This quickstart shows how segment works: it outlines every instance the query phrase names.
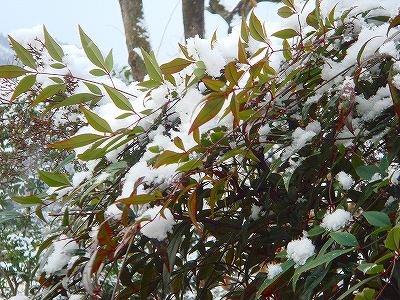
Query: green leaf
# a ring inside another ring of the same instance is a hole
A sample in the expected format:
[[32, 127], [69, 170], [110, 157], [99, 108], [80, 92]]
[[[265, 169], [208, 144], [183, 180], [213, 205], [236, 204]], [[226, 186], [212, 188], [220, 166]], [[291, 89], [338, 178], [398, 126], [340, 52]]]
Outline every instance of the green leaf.
[[120, 202], [125, 204], [142, 205], [148, 203], [157, 199], [159, 199], [160, 198], [155, 196], [155, 195], [142, 194], [140, 195], [132, 195], [129, 197], [117, 200], [116, 202]]
[[251, 36], [256, 40], [260, 42], [265, 42], [266, 40], [266, 35], [263, 27], [261, 22], [260, 21], [256, 16], [254, 13], [254, 11], [252, 11], [250, 16], [249, 23], [249, 31]]
[[196, 169], [200, 168], [203, 164], [203, 161], [196, 159], [195, 159], [187, 162], [175, 170], [178, 172], [187, 172]]
[[17, 55], [17, 56], [23, 64], [34, 69], [37, 67], [36, 62], [32, 55], [30, 54], [28, 50], [27, 50], [20, 44], [10, 36], [8, 36], [13, 48]]
[[102, 76], [106, 76], [107, 74], [104, 70], [96, 68], [91, 70], [90, 69], [89, 73], [94, 76], [100, 77]]
[[26, 74], [27, 73], [31, 73], [18, 66], [12, 65], [1, 65], [0, 68], [0, 78], [16, 78]]
[[82, 106], [81, 105], [80, 109], [84, 114], [89, 124], [96, 130], [102, 132], [111, 133], [112, 131], [111, 127], [110, 126], [107, 121], [102, 118], [96, 114], [87, 109]]
[[83, 83], [87, 86], [87, 87], [91, 93], [98, 95], [102, 95], [102, 93], [99, 87], [96, 85], [86, 82]]
[[161, 83], [163, 81], [162, 74], [161, 70], [156, 60], [142, 48], [141, 49], [141, 50], [146, 69], [148, 73], [149, 77], [157, 82]]
[[58, 103], [54, 105], [54, 108], [56, 108], [73, 105], [79, 104], [99, 99], [103, 96], [87, 93], [79, 93], [73, 95]]
[[114, 64], [113, 54], [112, 49], [111, 49], [107, 55], [105, 59], [105, 64], [106, 68], [110, 73], [113, 70]]
[[218, 96], [211, 96], [206, 99], [206, 103], [205, 104], [193, 122], [189, 130], [189, 134], [216, 116], [222, 108], [225, 101], [225, 98], [221, 96], [217, 95]]
[[82, 147], [90, 144], [94, 142], [103, 138], [104, 138], [104, 136], [95, 134], [80, 134], [82, 135], [77, 135], [71, 138], [61, 141], [49, 144], [48, 146], [49, 148], [58, 149], [72, 149]]
[[57, 61], [62, 62], [62, 58], [64, 57], [64, 53], [62, 49], [57, 43], [51, 36], [48, 32], [45, 26], [43, 26], [44, 33], [45, 43], [46, 48], [49, 53], [51, 57]]
[[354, 248], [349, 248], [351, 249], [339, 250], [334, 250], [332, 251], [322, 255], [312, 260], [310, 260], [304, 265], [297, 268], [292, 278], [292, 282], [293, 288], [295, 291], [296, 284], [301, 274], [318, 266], [324, 264], [328, 263], [332, 261], [338, 257], [347, 253], [354, 250]]
[[363, 262], [356, 268], [365, 274], [371, 275], [374, 274], [380, 273], [384, 271], [384, 269], [383, 265], [380, 264]]
[[187, 160], [188, 156], [188, 154], [186, 153], [178, 153], [173, 151], [167, 150], [165, 150], [165, 151], [158, 155], [156, 160], [154, 164], [154, 167], [157, 168], [161, 166], [162, 165], [166, 165], [176, 163]]
[[194, 62], [181, 58], [177, 58], [173, 60], [160, 66], [162, 73], [165, 75], [173, 74], [179, 72], [185, 68], [193, 63]]
[[380, 171], [378, 167], [374, 165], [369, 165], [365, 166], [363, 165], [356, 168], [356, 172], [358, 176], [365, 180], [370, 180], [373, 176], [375, 173], [379, 173]]
[[299, 35], [300, 34], [296, 31], [292, 29], [284, 29], [279, 31], [278, 31], [272, 34], [272, 36], [283, 39], [287, 39], [295, 37]]
[[314, 236], [321, 234], [325, 232], [325, 229], [322, 227], [320, 226], [316, 226], [312, 228], [307, 232], [307, 236], [311, 237]]
[[375, 38], [380, 37], [382, 36], [375, 36], [371, 38], [364, 43], [361, 47], [357, 55], [357, 63], [360, 64], [361, 64], [361, 57], [365, 49], [365, 48], [370, 41]]
[[38, 95], [32, 103], [31, 105], [32, 107], [44, 101], [49, 98], [53, 97], [55, 95], [60, 92], [64, 92], [66, 88], [66, 85], [64, 84], [53, 84], [55, 85], [50, 85], [45, 87]]
[[120, 92], [114, 88], [108, 86], [104, 84], [103, 85], [103, 86], [113, 102], [118, 108], [122, 110], [133, 111], [133, 108], [127, 97], [126, 97]]
[[364, 288], [362, 292], [358, 293], [354, 298], [354, 300], [374, 300], [375, 298], [376, 290], [369, 288]]
[[282, 17], [283, 18], [287, 18], [293, 15], [294, 14], [293, 10], [289, 7], [288, 6], [284, 6], [278, 9], [278, 15]]
[[399, 249], [400, 235], [400, 226], [395, 226], [397, 227], [393, 227], [389, 232], [384, 242], [386, 248], [394, 251]]
[[27, 76], [21, 79], [18, 84], [15, 88], [10, 100], [11, 101], [12, 101], [18, 97], [18, 96], [27, 91], [35, 84], [36, 80], [36, 75], [27, 75]]
[[89, 60], [95, 65], [100, 68], [104, 70], [106, 70], [104, 58], [99, 49], [94, 43], [85, 33], [79, 25], [79, 32], [82, 46]]
[[225, 76], [226, 78], [229, 82], [234, 84], [237, 85], [240, 77], [243, 74], [241, 73], [243, 72], [239, 73], [234, 62], [231, 62], [227, 64], [225, 70]]
[[372, 276], [372, 277], [367, 278], [354, 285], [350, 288], [337, 299], [337, 300], [341, 300], [345, 299], [348, 295], [350, 295], [356, 290], [366, 283], [376, 278], [376, 276]]
[[12, 200], [20, 204], [26, 205], [39, 204], [43, 204], [42, 200], [37, 196], [35, 195], [31, 195], [29, 196], [14, 196], [13, 195]]
[[358, 242], [356, 238], [353, 234], [346, 232], [331, 232], [330, 235], [334, 241], [335, 240], [339, 245], [344, 246], [357, 246], [358, 244]]
[[282, 270], [282, 272], [273, 278], [271, 279], [267, 279], [263, 282], [258, 290], [256, 295], [256, 299], [260, 298], [260, 297], [264, 291], [274, 284], [274, 282], [278, 281], [290, 268], [294, 266], [295, 263], [291, 260], [290, 260], [281, 264]]
[[68, 178], [65, 174], [48, 172], [40, 170], [39, 172], [39, 176], [43, 182], [44, 181], [48, 186], [52, 187], [56, 187], [69, 186], [70, 184], [70, 182]]
[[370, 224], [376, 227], [380, 227], [389, 226], [391, 225], [391, 222], [387, 214], [377, 211], [366, 211], [362, 213], [368, 222]]

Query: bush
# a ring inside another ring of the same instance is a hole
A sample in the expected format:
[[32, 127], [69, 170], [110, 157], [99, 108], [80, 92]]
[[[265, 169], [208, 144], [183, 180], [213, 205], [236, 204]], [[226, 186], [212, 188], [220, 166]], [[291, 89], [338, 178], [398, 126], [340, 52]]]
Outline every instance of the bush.
[[[366, 5], [351, 8], [327, 3], [296, 5], [286, 0], [278, 13], [283, 18], [279, 30], [268, 36], [265, 27], [254, 14], [234, 33], [226, 38], [205, 40], [194, 37], [181, 46], [182, 56], [160, 66], [152, 53], [141, 52], [149, 75], [143, 81], [126, 85], [113, 75], [112, 51], [105, 58], [89, 37], [80, 29], [82, 47], [89, 61], [84, 61], [79, 50], [59, 46], [45, 30], [44, 39], [49, 64], [37, 65], [31, 54], [16, 41], [11, 42], [18, 57], [26, 67], [0, 66], [0, 76], [7, 78], [21, 78], [16, 89], [28, 90], [25, 77], [47, 75], [55, 82], [44, 81], [42, 93], [33, 102], [46, 112], [77, 106], [89, 123], [70, 138], [49, 144], [49, 148], [74, 150], [85, 169], [74, 174], [41, 171], [40, 176], [50, 188], [47, 193], [17, 198], [20, 203], [36, 206], [37, 211], [52, 206], [52, 215], [63, 221], [60, 230], [43, 243], [40, 252], [49, 247], [43, 259], [39, 282], [44, 287], [36, 297], [47, 299], [74, 294], [90, 295], [97, 299], [155, 299], [186, 298], [207, 299], [225, 297], [231, 299], [348, 299], [357, 294], [356, 299], [396, 299], [400, 294], [397, 283], [400, 277], [397, 263], [400, 231], [398, 216], [400, 130], [398, 122], [400, 114], [399, 16], [393, 15], [396, 5], [386, 0], [380, 8]], [[71, 82], [78, 83], [77, 89], [69, 89]]]

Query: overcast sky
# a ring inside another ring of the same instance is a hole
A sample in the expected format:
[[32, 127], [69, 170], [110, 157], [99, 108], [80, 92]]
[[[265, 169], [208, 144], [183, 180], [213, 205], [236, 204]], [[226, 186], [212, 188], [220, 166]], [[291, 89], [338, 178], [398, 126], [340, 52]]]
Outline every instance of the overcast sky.
[[[0, 21], [0, 32], [5, 35], [16, 29], [32, 27], [43, 23], [52, 35], [58, 40], [64, 43], [80, 45], [77, 29], [79, 23], [89, 36], [93, 39], [104, 53], [112, 47], [117, 64], [125, 64], [127, 55], [124, 33], [118, 0], [1, 0]], [[171, 58], [177, 54], [177, 42], [183, 41], [183, 30], [181, 10], [181, 0], [143, 0], [145, 13], [145, 22], [150, 34], [152, 47], [156, 51], [160, 47], [158, 58], [163, 62]], [[228, 26], [220, 17], [206, 12], [206, 34], [211, 35], [217, 28], [220, 35], [225, 34]], [[260, 3], [256, 13], [263, 19], [275, 18], [276, 5], [269, 3]], [[223, 0], [229, 5], [234, 5], [238, 0]], [[165, 29], [165, 34], [163, 40], [162, 37]]]

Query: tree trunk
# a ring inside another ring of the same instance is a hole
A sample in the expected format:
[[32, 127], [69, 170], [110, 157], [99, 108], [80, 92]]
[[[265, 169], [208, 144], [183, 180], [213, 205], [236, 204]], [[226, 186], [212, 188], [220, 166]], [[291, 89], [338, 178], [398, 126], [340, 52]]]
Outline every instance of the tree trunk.
[[134, 49], [142, 48], [148, 52], [150, 52], [151, 48], [149, 41], [149, 39], [144, 23], [143, 7], [142, 0], [119, 0], [125, 32], [127, 46], [129, 55], [128, 60], [129, 65], [130, 65], [133, 78], [135, 80], [141, 81], [146, 73], [144, 63], [141, 58]]
[[182, 0], [182, 9], [184, 28], [185, 39], [199, 35], [202, 39], [204, 36], [204, 0]]

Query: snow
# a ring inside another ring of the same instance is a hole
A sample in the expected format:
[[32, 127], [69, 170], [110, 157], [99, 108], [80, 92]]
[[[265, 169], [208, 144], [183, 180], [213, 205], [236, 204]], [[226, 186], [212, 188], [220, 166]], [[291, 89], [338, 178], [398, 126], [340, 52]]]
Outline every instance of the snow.
[[277, 264], [271, 263], [267, 265], [268, 274], [267, 278], [269, 279], [273, 279], [274, 278], [282, 272], [283, 270], [281, 266], [281, 264]]
[[82, 295], [76, 294], [72, 294], [71, 296], [70, 294], [69, 300], [81, 300], [85, 297]]
[[60, 270], [67, 265], [73, 256], [73, 252], [79, 248], [78, 244], [72, 239], [62, 235], [58, 241], [53, 242], [53, 251], [49, 257], [48, 256], [47, 262], [43, 269], [47, 274], [51, 274]]
[[260, 217], [261, 216], [263, 215], [262, 211], [262, 207], [260, 206], [254, 205], [254, 203], [251, 207], [251, 212], [250, 219], [254, 220], [258, 220]]
[[389, 169], [389, 175], [391, 184], [394, 185], [398, 185], [400, 181], [400, 169], [395, 170], [391, 169], [390, 171]]
[[105, 212], [105, 216], [108, 218], [111, 218], [115, 220], [121, 220], [123, 212], [118, 208], [116, 204], [112, 204], [107, 208]]
[[385, 110], [393, 105], [393, 102], [391, 98], [389, 89], [387, 86], [379, 89], [375, 95], [367, 99], [361, 96], [356, 96], [356, 104], [357, 102], [356, 108], [358, 115], [362, 116], [362, 120], [369, 121], [373, 120], [381, 114]]
[[341, 171], [336, 175], [336, 179], [337, 179], [341, 186], [344, 190], [349, 190], [352, 186], [354, 183], [354, 181], [352, 177], [348, 174], [343, 171]]
[[137, 218], [137, 220], [148, 219], [150, 220], [140, 222], [142, 234], [149, 238], [156, 239], [160, 241], [164, 240], [167, 236], [167, 233], [172, 231], [172, 227], [175, 225], [175, 221], [171, 212], [169, 208], [164, 208], [163, 212], [165, 219], [160, 212], [163, 206], [155, 206], [143, 212], [141, 216]]
[[352, 220], [352, 216], [350, 212], [346, 211], [343, 209], [338, 209], [331, 213], [329, 213], [329, 212], [325, 215], [321, 224], [321, 228], [322, 227], [329, 231], [337, 231], [341, 229], [347, 225]]
[[308, 258], [309, 258], [315, 254], [315, 247], [312, 242], [311, 240], [306, 237], [302, 237], [302, 238], [289, 242], [287, 246], [287, 257], [295, 262], [297, 266], [305, 264]]
[[314, 124], [314, 122], [310, 124], [304, 129], [300, 128], [302, 127], [297, 127], [294, 131], [292, 135], [293, 140], [291, 145], [287, 147], [286, 148], [283, 154], [283, 158], [286, 159], [288, 158], [299, 150], [303, 148], [307, 143], [311, 141], [313, 137], [317, 135], [321, 129], [320, 125], [316, 120]]
[[11, 300], [30, 300], [30, 298], [24, 295], [18, 295], [14, 296], [8, 299]]

